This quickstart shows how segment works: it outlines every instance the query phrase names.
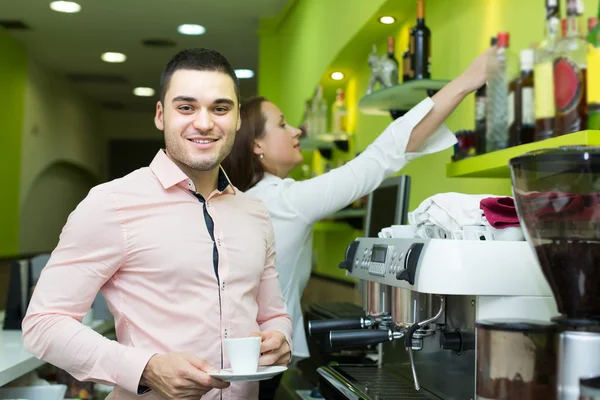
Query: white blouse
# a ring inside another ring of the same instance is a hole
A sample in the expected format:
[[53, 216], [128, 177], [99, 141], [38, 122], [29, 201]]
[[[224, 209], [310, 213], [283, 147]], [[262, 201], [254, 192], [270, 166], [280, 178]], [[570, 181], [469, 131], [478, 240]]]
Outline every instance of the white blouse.
[[402, 117], [392, 122], [381, 135], [358, 156], [344, 165], [329, 172], [307, 180], [297, 181], [288, 178], [284, 179], [268, 174], [251, 189], [246, 192], [266, 202], [274, 227], [276, 247], [276, 264], [284, 298], [293, 323], [293, 355], [299, 357], [309, 357], [309, 353], [300, 301], [311, 274], [312, 242], [312, 227], [314, 223], [342, 209], [354, 201], [376, 189], [384, 179], [403, 168], [409, 161], [422, 155], [438, 152], [456, 144], [456, 138], [445, 125], [440, 126], [427, 140], [419, 153], [406, 153], [405, 150], [412, 130], [429, 112], [434, 104], [431, 98], [426, 98]]

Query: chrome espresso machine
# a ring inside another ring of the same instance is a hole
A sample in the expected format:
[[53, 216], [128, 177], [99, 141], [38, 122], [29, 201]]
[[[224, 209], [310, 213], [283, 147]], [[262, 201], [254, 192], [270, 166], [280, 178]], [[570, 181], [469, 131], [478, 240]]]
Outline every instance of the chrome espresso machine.
[[321, 393], [328, 399], [374, 399], [583, 400], [600, 400], [600, 147], [565, 147], [536, 151], [510, 160], [514, 199], [526, 242], [399, 238], [358, 238], [349, 245], [340, 267], [362, 282], [364, 317], [352, 320], [310, 321], [310, 335], [325, 335], [334, 349], [364, 344], [379, 346], [379, 363], [375, 366], [327, 365], [319, 368]]
[[367, 345], [380, 346], [379, 363], [374, 366], [331, 365], [319, 367], [320, 389], [326, 399], [475, 399], [476, 377], [476, 321], [501, 318], [534, 319], [548, 319], [557, 313], [551, 290], [540, 269], [530, 247], [526, 242], [450, 240], [446, 239], [358, 238], [348, 246], [345, 257], [340, 267], [346, 269], [347, 275], [360, 279], [362, 284], [364, 317], [357, 319], [309, 321], [310, 336], [328, 335], [332, 349], [336, 349]]

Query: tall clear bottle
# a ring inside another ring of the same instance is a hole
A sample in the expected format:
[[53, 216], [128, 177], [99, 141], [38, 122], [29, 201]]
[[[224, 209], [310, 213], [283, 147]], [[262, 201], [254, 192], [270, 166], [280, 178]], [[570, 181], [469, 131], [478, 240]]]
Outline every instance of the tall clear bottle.
[[486, 151], [490, 152], [502, 149], [508, 147], [509, 131], [509, 82], [518, 75], [518, 65], [514, 55], [509, 50], [509, 36], [508, 32], [499, 32], [497, 40], [497, 45], [496, 50], [493, 56], [489, 57], [486, 70], [487, 80], [486, 135]]
[[347, 110], [344, 103], [344, 91], [341, 87], [336, 90], [336, 98], [331, 108], [331, 114], [332, 126], [331, 133], [347, 133]]
[[[486, 93], [487, 85], [485, 84], [475, 92], [475, 128], [477, 139], [476, 150], [477, 154], [483, 154], [486, 150], [485, 142], [486, 128], [486, 111], [487, 97]], [[496, 47], [497, 39], [495, 36], [490, 39], [490, 47]]]
[[600, 130], [600, 24], [597, 23], [600, 18], [600, 1], [598, 4], [598, 15], [597, 20], [591, 19], [589, 26], [591, 28], [587, 38], [588, 45], [587, 62], [587, 91], [588, 113], [588, 129]]
[[566, 36], [559, 41], [556, 46], [556, 58], [554, 62], [554, 88], [556, 112], [556, 117], [554, 131], [554, 137], [569, 133], [587, 129], [586, 71], [587, 61], [587, 44], [580, 29], [580, 17], [583, 13], [583, 5], [581, 0], [567, 0], [567, 29]]
[[556, 111], [554, 99], [554, 87], [553, 64], [555, 56], [556, 43], [559, 39], [560, 15], [559, 0], [546, 0], [546, 30], [544, 39], [537, 48], [535, 54], [535, 64], [534, 68], [535, 84], [534, 89], [536, 130], [535, 131], [535, 141], [543, 140], [553, 136]]
[[312, 125], [310, 128], [311, 135], [318, 135], [323, 134], [327, 132], [327, 105], [326, 101], [323, 96], [323, 90], [322, 86], [318, 86], [314, 97], [312, 101], [311, 107]]

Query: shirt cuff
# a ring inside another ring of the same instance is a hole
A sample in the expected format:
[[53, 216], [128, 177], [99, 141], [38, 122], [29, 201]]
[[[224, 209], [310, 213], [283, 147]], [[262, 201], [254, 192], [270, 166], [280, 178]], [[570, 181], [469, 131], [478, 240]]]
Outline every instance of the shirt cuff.
[[130, 347], [125, 351], [118, 366], [117, 385], [130, 392], [137, 394], [143, 394], [139, 390], [144, 388], [139, 384], [144, 370], [151, 357], [156, 353], [148, 350]]
[[[406, 162], [424, 155], [435, 153], [447, 149], [458, 142], [455, 136], [444, 123], [425, 141], [419, 152], [411, 152], [405, 154]], [[419, 103], [403, 116], [393, 123], [395, 129], [396, 124], [403, 131], [408, 129], [411, 134], [414, 129], [423, 118], [430, 112], [434, 105], [433, 100], [428, 97]], [[406, 148], [411, 135], [393, 135], [400, 141], [396, 144], [404, 151]]]
[[[271, 330], [280, 332], [284, 335], [290, 347], [290, 360], [287, 362], [291, 361], [291, 355], [293, 347], [291, 330], [282, 329], [281, 325], [276, 320], [272, 320], [262, 324], [260, 327], [261, 331], [267, 331]], [[291, 328], [291, 323], [289, 327]]]

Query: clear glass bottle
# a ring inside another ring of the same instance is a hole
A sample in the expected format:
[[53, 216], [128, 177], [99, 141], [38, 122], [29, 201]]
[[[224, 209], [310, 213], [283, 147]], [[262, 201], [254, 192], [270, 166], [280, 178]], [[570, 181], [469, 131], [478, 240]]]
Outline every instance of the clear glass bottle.
[[490, 152], [502, 149], [508, 147], [509, 131], [509, 84], [511, 80], [517, 76], [518, 69], [515, 57], [509, 49], [509, 36], [508, 32], [499, 32], [498, 37], [496, 50], [493, 56], [489, 58], [486, 70], [487, 79], [486, 136], [486, 152]]
[[543, 140], [552, 137], [554, 130], [554, 123], [556, 114], [556, 110], [554, 100], [554, 86], [553, 65], [555, 54], [556, 43], [559, 39], [560, 9], [558, 0], [546, 0], [546, 30], [544, 39], [536, 49], [535, 56], [534, 74], [536, 83], [534, 87], [535, 111], [535, 116], [536, 126], [534, 138], [535, 141]]

